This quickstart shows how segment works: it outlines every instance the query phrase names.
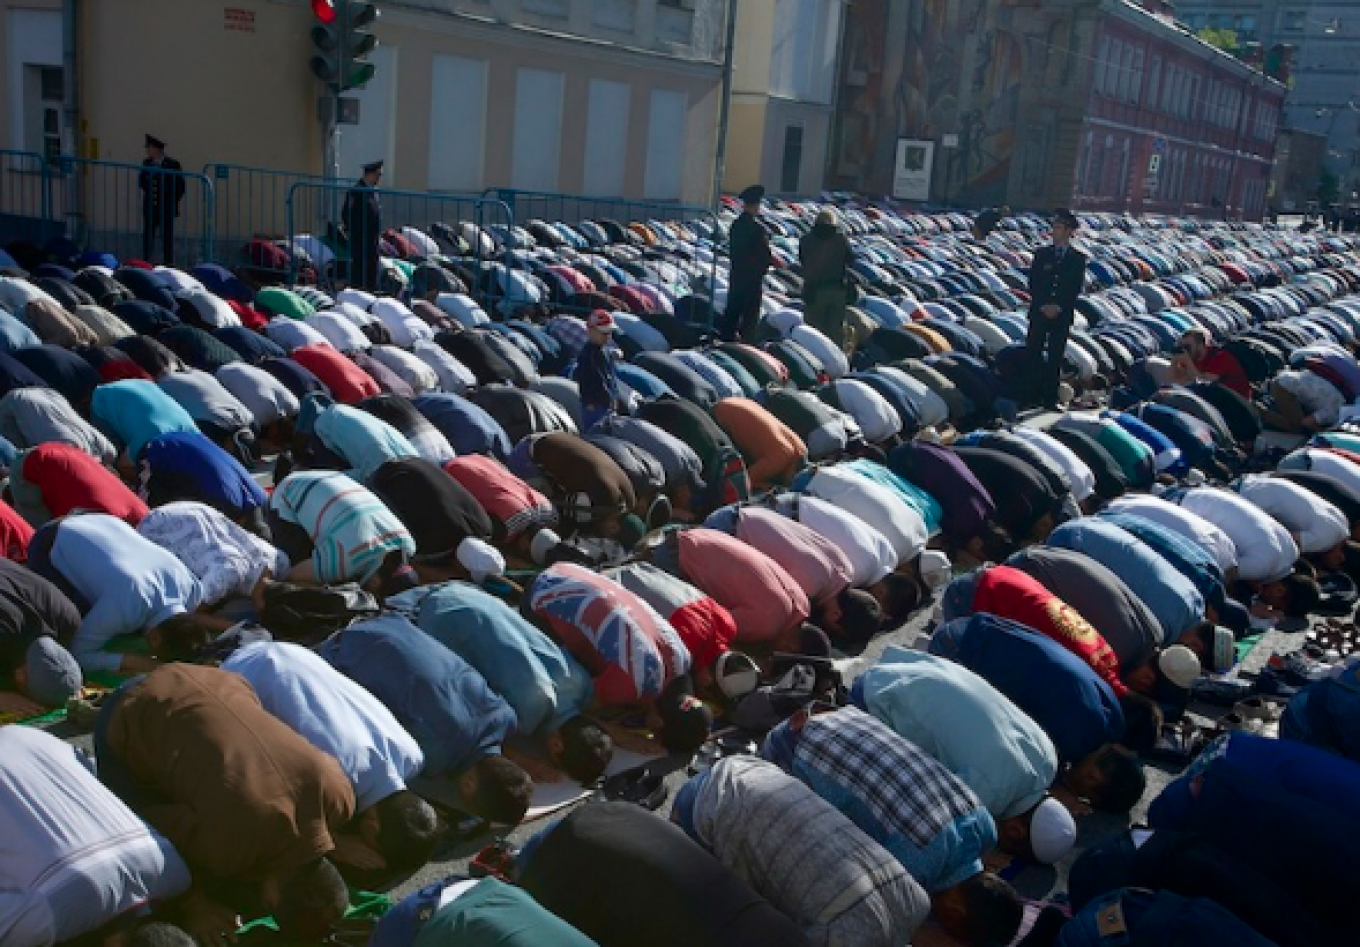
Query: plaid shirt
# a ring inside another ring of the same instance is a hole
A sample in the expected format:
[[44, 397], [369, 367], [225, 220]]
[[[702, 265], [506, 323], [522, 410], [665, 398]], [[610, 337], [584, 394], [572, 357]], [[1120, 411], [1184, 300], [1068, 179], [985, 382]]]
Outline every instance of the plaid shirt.
[[942, 890], [981, 870], [980, 857], [997, 842], [996, 826], [972, 790], [933, 758], [872, 716], [852, 707], [813, 717], [796, 733], [787, 720], [768, 735], [761, 754], [804, 782], [848, 816], [861, 829], [893, 853], [928, 891]]

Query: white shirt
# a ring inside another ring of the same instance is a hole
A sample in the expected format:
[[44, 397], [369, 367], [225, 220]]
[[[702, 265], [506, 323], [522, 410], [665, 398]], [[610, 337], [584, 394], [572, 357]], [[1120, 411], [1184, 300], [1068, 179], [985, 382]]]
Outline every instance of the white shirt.
[[465, 294], [440, 293], [436, 296], [435, 305], [442, 311], [457, 321], [466, 328], [474, 328], [480, 325], [488, 324], [492, 321], [485, 311], [469, 296]]
[[337, 301], [331, 306], [321, 310], [344, 318], [355, 326], [361, 328], [379, 321], [364, 309], [352, 302], [346, 301]]
[[391, 345], [375, 345], [370, 351], [371, 356], [390, 369], [415, 390], [416, 394], [440, 388], [440, 379], [437, 371], [418, 356]]
[[163, 265], [155, 266], [153, 271], [160, 280], [177, 295], [184, 292], [197, 291], [207, 291], [200, 281], [184, 271]]
[[358, 324], [346, 315], [335, 311], [324, 311], [311, 314], [305, 320], [306, 325], [320, 333], [333, 347], [342, 352], [371, 349], [372, 342], [360, 329]]
[[266, 541], [236, 524], [215, 508], [194, 501], [176, 501], [154, 508], [136, 527], [140, 535], [175, 555], [199, 579], [203, 603], [212, 605], [234, 596], [248, 597], [267, 568], [276, 577], [285, 576], [291, 565], [286, 555]]
[[1180, 534], [1209, 552], [1225, 574], [1238, 567], [1238, 556], [1235, 544], [1228, 534], [1211, 522], [1188, 509], [1157, 497], [1127, 494], [1108, 504], [1111, 511], [1139, 516], [1157, 523]]
[[964, 321], [964, 327], [979, 337], [982, 341], [987, 355], [991, 356], [1012, 344], [1009, 336], [991, 321], [977, 316], [969, 316]]
[[810, 326], [804, 324], [793, 327], [789, 333], [789, 338], [805, 348], [819, 361], [829, 378], [838, 379], [849, 372], [849, 364], [842, 347], [822, 333]]
[[455, 357], [433, 341], [418, 341], [413, 347], [413, 354], [434, 371], [438, 379], [438, 387], [444, 391], [454, 393], [461, 393], [469, 389], [477, 387], [477, 377]]
[[1303, 448], [1288, 455], [1280, 462], [1279, 469], [1310, 470], [1333, 477], [1349, 485], [1356, 490], [1360, 490], [1360, 466], [1346, 458], [1324, 449], [1312, 448]]
[[318, 268], [325, 269], [335, 260], [335, 252], [319, 238], [311, 234], [299, 234], [294, 237], [292, 241], [293, 246], [302, 251]]
[[437, 242], [427, 234], [416, 228], [409, 226], [403, 226], [400, 231], [404, 237], [417, 247], [422, 256], [429, 257], [440, 255], [442, 252]]
[[795, 327], [805, 324], [803, 313], [793, 309], [782, 309], [767, 316], [765, 321], [784, 337], [788, 337]]
[[932, 427], [942, 425], [948, 418], [948, 405], [940, 395], [923, 382], [903, 370], [889, 366], [878, 366], [874, 371], [890, 378], [909, 393], [912, 401], [917, 410], [919, 424], [923, 427]]
[[201, 320], [213, 329], [229, 327], [238, 327], [242, 325], [241, 319], [224, 300], [200, 287], [176, 292], [176, 297], [187, 302]]
[[1289, 574], [1299, 556], [1298, 547], [1286, 529], [1253, 503], [1231, 491], [1209, 487], [1198, 487], [1187, 492], [1179, 500], [1179, 505], [1208, 520], [1225, 532], [1232, 540], [1237, 551], [1239, 576], [1243, 580], [1269, 581], [1278, 580]]
[[100, 345], [112, 345], [121, 339], [137, 334], [126, 323], [111, 312], [99, 306], [86, 304], [77, 306], [73, 314], [74, 318], [90, 329], [98, 338]]
[[808, 482], [807, 492], [853, 515], [882, 534], [890, 542], [899, 562], [909, 562], [917, 557], [929, 541], [927, 528], [920, 514], [886, 486], [868, 480], [852, 472], [832, 466], [819, 469]]
[[281, 382], [262, 368], [243, 362], [234, 362], [220, 367], [214, 375], [220, 384], [251, 412], [257, 425], [262, 429], [280, 419], [296, 417], [300, 410], [300, 403], [297, 397]]
[[335, 299], [337, 303], [348, 303], [365, 312], [369, 311], [378, 297], [365, 291], [353, 288], [347, 288], [336, 294]]
[[35, 284], [26, 280], [10, 277], [0, 276], [0, 306], [17, 315], [21, 315], [29, 302], [37, 300], [47, 300], [59, 305], [52, 297]]
[[1069, 340], [1065, 348], [1065, 357], [1077, 367], [1078, 378], [1083, 381], [1089, 381], [1097, 372], [1099, 367], [1094, 357], [1076, 342]]
[[264, 326], [263, 331], [268, 338], [289, 352], [297, 348], [320, 344], [330, 345], [327, 338], [321, 333], [306, 323], [283, 316], [276, 316]]
[[898, 434], [902, 429], [903, 423], [897, 410], [877, 391], [859, 380], [842, 378], [832, 382], [842, 409], [853, 417], [861, 430], [865, 439], [876, 443]]
[[1303, 553], [1310, 554], [1325, 551], [1344, 541], [1349, 535], [1349, 524], [1344, 514], [1334, 505], [1303, 487], [1289, 481], [1261, 475], [1249, 475], [1241, 478], [1235, 485], [1237, 492], [1284, 526], [1297, 541]]
[[309, 649], [286, 642], [256, 642], [237, 650], [221, 668], [241, 675], [251, 684], [265, 709], [291, 727], [312, 745], [336, 758], [353, 785], [359, 813], [385, 798], [406, 788], [406, 781], [418, 772], [425, 762], [421, 749], [388, 709], [365, 689], [350, 680]]
[[1088, 498], [1095, 490], [1095, 476], [1089, 466], [1067, 446], [1045, 432], [1021, 424], [1010, 429], [1012, 434], [1024, 440], [1040, 451], [1066, 474], [1071, 486], [1071, 491], [1076, 500], [1080, 502]]
[[777, 511], [782, 515], [792, 518], [814, 530], [838, 547], [845, 555], [852, 567], [851, 586], [861, 587], [876, 583], [898, 567], [899, 559], [892, 545], [883, 533], [853, 515], [819, 498], [803, 494], [785, 493], [777, 498]]
[[370, 310], [388, 329], [395, 345], [409, 349], [416, 341], [432, 339], [434, 335], [434, 330], [398, 300], [384, 297], [375, 301]]
[[1329, 427], [1337, 422], [1341, 409], [1346, 403], [1345, 398], [1337, 388], [1317, 374], [1307, 370], [1288, 370], [1277, 373], [1272, 382], [1295, 395], [1306, 415], [1311, 415], [1320, 427]]
[[171, 843], [141, 820], [82, 764], [72, 746], [42, 730], [17, 725], [0, 727], [0, 943], [17, 947], [42, 947], [67, 941], [94, 930], [143, 903], [173, 899], [187, 890], [191, 880], [188, 868]]

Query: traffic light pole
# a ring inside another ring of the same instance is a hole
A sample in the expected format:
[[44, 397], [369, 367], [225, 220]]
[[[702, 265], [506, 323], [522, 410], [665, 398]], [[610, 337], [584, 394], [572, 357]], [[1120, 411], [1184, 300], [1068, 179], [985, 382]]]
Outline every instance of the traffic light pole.
[[[340, 126], [345, 121], [356, 123], [358, 119], [357, 107], [349, 111], [347, 119], [343, 113], [346, 102], [342, 97], [346, 91], [363, 88], [373, 77], [374, 67], [367, 57], [378, 45], [377, 38], [368, 30], [380, 15], [377, 5], [361, 0], [311, 0], [311, 7], [317, 23], [311, 30], [314, 53], [310, 64], [313, 75], [324, 84], [325, 91], [318, 101], [318, 114], [322, 125], [324, 175], [331, 178], [339, 179]], [[350, 105], [358, 106], [356, 101], [348, 101]]]

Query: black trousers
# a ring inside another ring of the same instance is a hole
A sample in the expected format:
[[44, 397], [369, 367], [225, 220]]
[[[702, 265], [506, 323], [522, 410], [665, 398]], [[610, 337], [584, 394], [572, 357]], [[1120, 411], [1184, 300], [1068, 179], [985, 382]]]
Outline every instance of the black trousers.
[[378, 288], [379, 262], [380, 252], [376, 242], [371, 245], [354, 245], [351, 250], [351, 267], [350, 282], [352, 286], [375, 293]]
[[1063, 314], [1051, 319], [1036, 312], [1031, 313], [1026, 338], [1026, 377], [1029, 381], [1029, 397], [1032, 402], [1044, 405], [1056, 404], [1066, 345], [1072, 323], [1072, 315]]
[[729, 289], [727, 303], [721, 328], [721, 335], [726, 340], [732, 340], [738, 332], [746, 343], [753, 343], [760, 318], [763, 295], [763, 286], [759, 280], [749, 282], [742, 280], [731, 282]]
[[145, 261], [154, 262], [152, 255], [158, 230], [162, 241], [163, 258], [162, 263], [166, 266], [172, 266], [174, 262], [174, 235], [176, 215], [174, 207], [143, 207], [143, 233], [142, 256]]

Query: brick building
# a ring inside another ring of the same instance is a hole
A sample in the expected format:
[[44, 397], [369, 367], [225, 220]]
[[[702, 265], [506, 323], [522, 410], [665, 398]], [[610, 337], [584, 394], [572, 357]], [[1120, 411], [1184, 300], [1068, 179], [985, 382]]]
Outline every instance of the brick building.
[[930, 199], [934, 203], [974, 206], [999, 204], [1038, 209], [1066, 206], [1097, 210], [1186, 213], [1262, 217], [1285, 87], [1175, 26], [1169, 15], [1123, 0], [936, 0], [911, 4], [864, 0], [849, 8], [827, 185], [887, 195], [891, 191], [898, 138], [935, 143]]

